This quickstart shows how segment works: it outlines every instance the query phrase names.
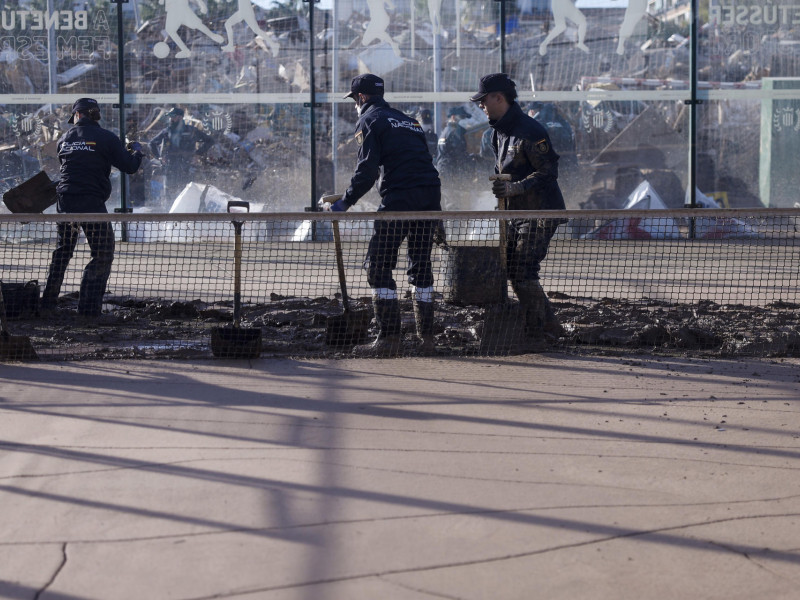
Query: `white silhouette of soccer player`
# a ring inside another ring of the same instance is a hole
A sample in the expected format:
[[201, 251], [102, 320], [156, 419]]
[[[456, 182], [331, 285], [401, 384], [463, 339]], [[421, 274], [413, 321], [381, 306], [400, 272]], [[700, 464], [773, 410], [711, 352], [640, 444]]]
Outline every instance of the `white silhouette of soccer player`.
[[619, 32], [618, 46], [616, 50], [617, 54], [623, 55], [625, 51], [625, 42], [633, 33], [638, 22], [645, 14], [647, 6], [647, 0], [629, 0]]
[[[228, 43], [220, 48], [226, 52], [233, 52], [235, 48], [233, 41], [233, 27], [243, 21], [247, 24], [250, 29], [267, 44], [273, 56], [277, 56], [280, 46], [272, 35], [262, 30], [257, 21], [251, 0], [237, 0], [238, 4], [237, 10], [225, 21], [224, 25], [228, 39]], [[233, 0], [226, 0], [230, 2]]]
[[[180, 49], [175, 58], [185, 58], [190, 57], [192, 53], [177, 33], [181, 25], [193, 30], [198, 30], [217, 43], [223, 43], [224, 37], [209, 30], [189, 5], [189, 0], [159, 0], [159, 4], [164, 4], [166, 14], [165, 29], [168, 35]], [[209, 11], [204, 0], [193, 0], [203, 15]]]
[[397, 56], [401, 56], [398, 44], [391, 37], [387, 31], [390, 21], [386, 6], [392, 9], [394, 8], [393, 0], [367, 0], [367, 4], [369, 9], [371, 19], [366, 29], [362, 38], [362, 45], [367, 46], [373, 41], [377, 40], [385, 42], [389, 44]]
[[589, 49], [584, 43], [587, 27], [587, 20], [583, 13], [577, 8], [572, 0], [552, 0], [551, 9], [553, 14], [554, 24], [553, 28], [539, 46], [539, 54], [543, 56], [547, 53], [547, 47], [550, 42], [566, 30], [567, 26], [567, 18], [578, 27], [578, 41], [576, 46], [583, 51], [588, 53]]
[[429, 15], [432, 25], [434, 34], [439, 34], [441, 30], [441, 12], [442, 0], [428, 0], [428, 7]]

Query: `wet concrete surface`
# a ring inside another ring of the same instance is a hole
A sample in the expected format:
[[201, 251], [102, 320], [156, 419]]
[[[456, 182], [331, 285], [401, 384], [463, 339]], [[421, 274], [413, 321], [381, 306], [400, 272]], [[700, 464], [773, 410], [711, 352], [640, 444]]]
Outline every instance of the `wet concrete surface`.
[[261, 598], [273, 600], [406, 599], [516, 600], [526, 598], [619, 600], [649, 598], [794, 599], [800, 586], [800, 481], [798, 477], [800, 372], [798, 358], [686, 358], [631, 353], [625, 356], [580, 356], [559, 353], [487, 358], [434, 357], [385, 360], [92, 360], [1, 365], [0, 410], [0, 597], [50, 600]]

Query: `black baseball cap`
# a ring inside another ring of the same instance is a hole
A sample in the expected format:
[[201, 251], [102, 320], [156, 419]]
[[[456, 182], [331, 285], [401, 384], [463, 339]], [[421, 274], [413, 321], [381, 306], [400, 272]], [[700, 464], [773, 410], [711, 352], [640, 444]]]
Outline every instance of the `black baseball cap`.
[[169, 116], [179, 116], [183, 117], [185, 114], [185, 110], [179, 107], [173, 107], [170, 111], [166, 113], [168, 117]]
[[376, 95], [383, 96], [384, 92], [384, 80], [376, 75], [368, 73], [356, 76], [352, 79], [351, 90], [344, 98], [355, 98], [357, 94]]
[[495, 73], [484, 76], [480, 80], [478, 92], [470, 98], [470, 102], [479, 102], [490, 93], [495, 92], [501, 92], [514, 91], [516, 87], [514, 81], [510, 79], [508, 75], [504, 73]]
[[99, 111], [99, 105], [96, 100], [89, 98], [80, 98], [74, 102], [70, 118], [67, 122], [71, 124], [75, 122], [75, 114], [78, 112], [87, 112], [94, 109]]
[[471, 116], [462, 106], [453, 107], [449, 108], [447, 112], [447, 116], [457, 116], [465, 118], [469, 118]]

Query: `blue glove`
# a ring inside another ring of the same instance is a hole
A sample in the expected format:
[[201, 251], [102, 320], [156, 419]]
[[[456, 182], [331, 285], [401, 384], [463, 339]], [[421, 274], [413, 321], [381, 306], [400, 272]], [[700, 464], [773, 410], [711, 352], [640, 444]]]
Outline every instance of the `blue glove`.
[[331, 205], [330, 210], [336, 212], [346, 212], [350, 207], [342, 200], [344, 199], [339, 199]]
[[127, 147], [128, 151], [133, 152], [137, 152], [141, 153], [142, 149], [142, 145], [139, 142], [136, 141], [132, 142], [128, 142]]

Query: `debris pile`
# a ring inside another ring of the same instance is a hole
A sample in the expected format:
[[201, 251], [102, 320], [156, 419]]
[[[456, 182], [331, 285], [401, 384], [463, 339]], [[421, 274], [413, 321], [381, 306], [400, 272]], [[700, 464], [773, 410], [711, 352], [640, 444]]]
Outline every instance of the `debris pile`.
[[[691, 305], [673, 305], [647, 299], [637, 301], [579, 298], [556, 293], [549, 296], [567, 334], [552, 343], [552, 351], [571, 353], [611, 353], [626, 352], [704, 356], [800, 356], [800, 305], [778, 302], [765, 307], [718, 304], [706, 301]], [[100, 321], [85, 321], [76, 314], [77, 294], [62, 296], [57, 312], [39, 317], [24, 315], [14, 323], [14, 331], [29, 337], [42, 360], [97, 358], [167, 358], [210, 357], [210, 329], [232, 320], [231, 303], [179, 302], [156, 298], [108, 297]], [[243, 306], [242, 323], [262, 330], [264, 357], [346, 357], [348, 350], [326, 346], [326, 322], [342, 312], [339, 298], [307, 298], [272, 295], [270, 302]], [[478, 306], [461, 306], [437, 302], [435, 331], [438, 356], [478, 355], [485, 309]], [[413, 355], [414, 322], [410, 296], [402, 300], [407, 355]], [[370, 308], [371, 298], [352, 298], [353, 310]]]

